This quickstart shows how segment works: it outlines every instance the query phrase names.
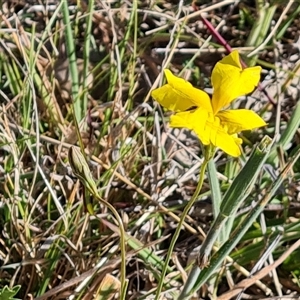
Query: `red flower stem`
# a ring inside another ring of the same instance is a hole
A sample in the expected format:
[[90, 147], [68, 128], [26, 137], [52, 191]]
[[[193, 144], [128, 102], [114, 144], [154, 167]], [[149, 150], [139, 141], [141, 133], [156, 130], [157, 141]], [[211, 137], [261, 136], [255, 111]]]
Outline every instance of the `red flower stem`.
[[200, 17], [207, 28], [210, 32], [218, 41], [227, 51], [229, 53], [233, 52], [232, 51], [232, 48], [230, 46], [226, 41], [220, 34], [218, 31], [216, 31], [212, 24], [203, 16], [201, 14]]

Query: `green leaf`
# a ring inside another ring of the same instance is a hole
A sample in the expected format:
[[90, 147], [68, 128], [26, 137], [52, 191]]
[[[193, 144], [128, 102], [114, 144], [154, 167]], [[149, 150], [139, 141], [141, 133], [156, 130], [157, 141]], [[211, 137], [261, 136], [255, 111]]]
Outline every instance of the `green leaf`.
[[21, 287], [22, 286], [18, 285], [12, 288], [12, 289], [7, 286], [0, 290], [0, 300], [18, 300], [20, 299], [14, 298], [13, 298], [18, 292]]
[[273, 141], [266, 135], [253, 152], [248, 161], [233, 182], [227, 191], [222, 200], [219, 213], [217, 217], [214, 221], [200, 249], [200, 256], [204, 263], [209, 257], [212, 247], [219, 235], [222, 228], [226, 225], [227, 239], [230, 233], [235, 215], [238, 208], [248, 196], [250, 193], [257, 177], [261, 171], [263, 165], [267, 158]]

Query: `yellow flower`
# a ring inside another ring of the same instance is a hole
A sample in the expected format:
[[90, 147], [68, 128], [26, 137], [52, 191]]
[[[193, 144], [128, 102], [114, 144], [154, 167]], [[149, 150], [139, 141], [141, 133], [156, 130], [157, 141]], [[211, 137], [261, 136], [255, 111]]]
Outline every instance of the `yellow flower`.
[[173, 75], [170, 70], [164, 70], [165, 75], [168, 83], [152, 92], [152, 97], [164, 107], [175, 112], [170, 119], [170, 127], [183, 127], [194, 131], [204, 145], [212, 144], [213, 146], [218, 147], [231, 156], [237, 157], [241, 154], [240, 147], [242, 140], [237, 137], [237, 133], [244, 130], [250, 130], [266, 125], [263, 119], [252, 111], [246, 109], [228, 110], [221, 110], [238, 97], [252, 92], [259, 82], [260, 77], [261, 67], [257, 66], [243, 69], [240, 62], [238, 51], [234, 51], [225, 57], [214, 66], [211, 78], [213, 89], [212, 100], [206, 92], [193, 87], [190, 83], [183, 79]]

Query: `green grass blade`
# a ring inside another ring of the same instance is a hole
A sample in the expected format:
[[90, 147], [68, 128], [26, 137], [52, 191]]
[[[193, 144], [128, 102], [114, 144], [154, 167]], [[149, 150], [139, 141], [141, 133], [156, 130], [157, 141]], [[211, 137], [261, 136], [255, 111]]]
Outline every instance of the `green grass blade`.
[[[210, 160], [208, 164], [207, 172], [211, 191], [211, 194], [213, 206], [213, 214], [215, 220], [220, 213], [220, 209], [222, 201], [222, 197], [221, 193], [220, 186], [217, 174], [217, 171], [214, 160]], [[225, 228], [221, 229], [220, 234], [218, 237], [218, 241], [221, 245], [226, 235], [223, 229]]]
[[83, 112], [87, 111], [88, 103], [88, 89], [90, 82], [89, 83], [90, 73], [89, 67], [90, 55], [90, 47], [92, 35], [91, 34], [93, 16], [94, 8], [94, 0], [92, 0], [88, 2], [88, 10], [86, 20], [86, 28], [84, 38], [83, 55], [84, 59], [83, 76], [82, 91], [81, 100]]
[[[251, 156], [239, 174], [235, 179], [226, 193], [224, 197], [220, 208], [220, 212], [217, 218], [213, 223], [209, 231], [207, 236], [200, 249], [199, 255], [201, 260], [205, 265], [207, 259], [216, 240], [219, 235], [221, 229], [230, 216], [234, 216], [238, 208], [241, 204], [247, 197], [250, 193], [253, 185], [258, 175], [261, 171], [262, 165], [266, 160], [268, 156], [270, 148], [272, 144], [272, 141], [267, 135], [258, 145], [253, 152]], [[231, 228], [226, 228], [227, 233], [231, 231]]]
[[[247, 40], [245, 44], [247, 46], [253, 46], [257, 47], [261, 44], [262, 44], [266, 37], [269, 31], [273, 17], [277, 7], [278, 6], [274, 5], [269, 6], [269, 4], [264, 3], [265, 1], [260, 0], [256, 0], [256, 5], [258, 17], [254, 23], [252, 27], [252, 29]], [[248, 66], [253, 66], [257, 63], [256, 62], [258, 56], [256, 55], [252, 57], [245, 60]]]
[[82, 109], [81, 104], [79, 100], [79, 78], [78, 71], [76, 54], [75, 47], [75, 40], [71, 25], [70, 18], [68, 3], [66, 0], [62, 0], [62, 11], [65, 28], [66, 45], [66, 49], [68, 56], [70, 69], [70, 73], [72, 82], [72, 97], [75, 120], [79, 123], [84, 115], [84, 111]]
[[292, 11], [291, 15], [288, 16], [281, 25], [278, 29], [276, 35], [276, 40], [280, 40], [284, 35], [286, 32], [290, 27], [293, 21], [299, 17], [300, 9], [300, 4], [299, 6], [297, 2], [296, 9]]
[[278, 142], [274, 145], [272, 150], [268, 159], [268, 162], [272, 163], [277, 160], [276, 159], [277, 155], [277, 150], [278, 148], [282, 148], [283, 150], [287, 150], [291, 142], [294, 138], [297, 131], [300, 125], [300, 105], [299, 101], [296, 105], [291, 117], [288, 122], [286, 128], [282, 134]]
[[257, 218], [264, 208], [267, 203], [269, 202], [283, 182], [288, 175], [294, 165], [300, 157], [300, 149], [299, 149], [277, 179], [272, 185], [269, 189], [265, 196], [259, 201], [254, 209], [250, 211], [244, 220], [240, 225], [233, 233], [230, 238], [214, 255], [211, 259], [209, 266], [201, 271], [198, 267], [194, 268], [199, 270], [193, 271], [200, 276], [197, 278], [195, 286], [191, 292], [191, 293], [197, 290], [202, 284], [206, 282], [209, 278], [220, 266], [226, 257], [234, 248], [242, 238], [249, 228]]

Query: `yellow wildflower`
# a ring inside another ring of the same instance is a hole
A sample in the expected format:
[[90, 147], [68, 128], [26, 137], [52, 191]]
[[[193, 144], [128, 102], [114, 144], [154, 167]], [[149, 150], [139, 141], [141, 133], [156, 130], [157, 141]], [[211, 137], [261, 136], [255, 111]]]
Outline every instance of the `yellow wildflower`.
[[221, 149], [229, 155], [236, 157], [241, 154], [240, 147], [242, 140], [237, 137], [237, 133], [244, 130], [251, 130], [266, 125], [263, 119], [252, 111], [246, 109], [226, 110], [221, 110], [238, 97], [252, 92], [259, 82], [260, 77], [261, 67], [257, 66], [243, 69], [239, 59], [239, 53], [235, 50], [216, 64], [212, 72], [211, 80], [213, 88], [212, 100], [207, 93], [198, 89], [193, 87], [190, 83], [183, 79], [173, 75], [170, 70], [164, 70], [165, 75], [168, 83], [152, 92], [152, 97], [164, 107], [175, 112], [170, 119], [170, 127], [183, 127], [194, 131], [205, 146], [211, 144]]

